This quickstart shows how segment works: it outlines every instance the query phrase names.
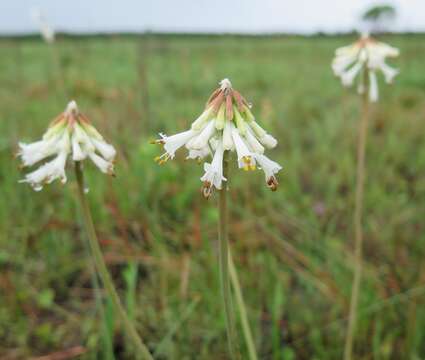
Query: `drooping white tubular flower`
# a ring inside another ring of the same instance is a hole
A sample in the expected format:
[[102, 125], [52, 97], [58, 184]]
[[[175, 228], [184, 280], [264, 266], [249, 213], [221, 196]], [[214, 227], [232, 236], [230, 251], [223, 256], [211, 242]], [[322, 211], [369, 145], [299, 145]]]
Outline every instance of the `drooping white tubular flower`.
[[24, 179], [19, 182], [27, 182], [37, 191], [41, 190], [44, 184], [50, 183], [56, 179], [60, 179], [63, 184], [67, 180], [65, 172], [66, 162], [69, 154], [73, 161], [81, 161], [89, 157], [98, 168], [104, 173], [113, 175], [114, 164], [113, 164], [116, 152], [112, 145], [105, 142], [103, 138], [91, 124], [87, 118], [80, 112], [75, 101], [71, 101], [63, 113], [58, 116], [51, 124], [41, 140], [30, 144], [19, 143], [18, 155], [21, 159], [24, 167], [32, 166], [41, 161], [51, 157], [56, 156], [53, 159], [43, 164], [36, 170], [26, 175]]
[[64, 184], [67, 179], [65, 174], [65, 170], [66, 160], [69, 150], [70, 146], [69, 141], [69, 135], [67, 129], [59, 136], [62, 136], [58, 142], [56, 147], [57, 155], [54, 159], [44, 164], [36, 170], [26, 175], [26, 177], [22, 180], [20, 180], [21, 184], [25, 182], [30, 184], [35, 191], [41, 191], [43, 183], [50, 183], [58, 178]]
[[199, 150], [207, 146], [208, 142], [215, 132], [215, 125], [214, 120], [211, 120], [204, 128], [191, 142], [189, 146], [189, 148], [197, 150]]
[[282, 168], [278, 163], [269, 159], [269, 158], [262, 154], [255, 154], [255, 158], [258, 163], [260, 167], [264, 171], [267, 185], [273, 191], [277, 190], [278, 182], [275, 176]]
[[36, 8], [35, 8], [31, 10], [31, 15], [33, 19], [37, 24], [39, 26], [40, 32], [44, 40], [49, 44], [53, 43], [55, 40], [55, 33], [53, 29], [47, 21], [43, 14], [41, 13], [40, 9]]
[[[214, 152], [213, 162], [204, 164], [205, 174], [201, 179], [203, 183], [203, 193], [207, 198], [211, 195], [213, 188], [222, 189], [223, 173], [223, 154], [228, 151], [236, 152], [238, 167], [247, 170], [255, 170], [257, 155], [262, 155], [266, 148], [274, 148], [277, 144], [277, 140], [263, 129], [255, 120], [248, 103], [240, 93], [233, 89], [229, 79], [225, 79], [220, 82], [220, 86], [212, 93], [203, 112], [192, 124], [190, 130], [168, 137], [162, 134], [154, 143], [162, 144], [165, 150], [164, 154], [156, 158], [157, 163], [161, 164], [174, 157], [176, 151], [183, 146], [189, 151], [187, 159], [195, 159], [200, 161], [211, 154], [211, 148]], [[273, 182], [275, 189], [278, 182], [274, 176], [280, 169], [278, 165], [273, 168]], [[267, 183], [271, 177], [266, 178]]]
[[191, 149], [189, 149], [189, 153], [186, 159], [194, 159], [200, 161], [211, 154], [211, 150], [210, 150], [209, 146], [205, 146], [205, 147], [199, 150]]
[[378, 100], [379, 96], [379, 92], [378, 88], [377, 77], [375, 71], [370, 71], [369, 74], [369, 82], [370, 86], [369, 91], [369, 97], [370, 101], [375, 102]]
[[235, 146], [238, 159], [239, 168], [242, 168], [247, 171], [255, 169], [255, 162], [253, 159], [253, 155], [246, 145], [239, 132], [237, 128], [231, 123], [232, 129], [232, 136]]
[[207, 163], [204, 164], [204, 168], [205, 174], [200, 178], [204, 185], [203, 188], [203, 195], [207, 198], [211, 195], [213, 186], [217, 189], [222, 189], [222, 182], [227, 180], [223, 175], [223, 157], [224, 151], [223, 146], [221, 138], [217, 143], [217, 147], [211, 164]]
[[226, 121], [225, 124], [223, 132], [223, 146], [225, 150], [234, 150], [235, 147], [234, 144], [232, 136], [232, 124], [230, 121]]
[[176, 134], [169, 137], [164, 134], [160, 133], [161, 138], [153, 142], [164, 146], [165, 153], [160, 156], [154, 159], [160, 164], [164, 164], [169, 158], [173, 159], [177, 150], [183, 146], [197, 134], [197, 131], [191, 129], [187, 131]]
[[[391, 83], [399, 71], [391, 67], [385, 63], [386, 58], [396, 57], [400, 54], [398, 49], [384, 43], [377, 41], [365, 33], [358, 41], [351, 45], [340, 48], [336, 50], [335, 57], [332, 63], [332, 68], [335, 75], [341, 78], [342, 85], [349, 87], [352, 86], [356, 77], [359, 78], [357, 88], [359, 93], [363, 93], [368, 85], [369, 99], [372, 103], [378, 100], [378, 85], [376, 76], [376, 72], [380, 71], [383, 73], [386, 83]], [[366, 81], [365, 77], [360, 74], [364, 71], [370, 72]]]

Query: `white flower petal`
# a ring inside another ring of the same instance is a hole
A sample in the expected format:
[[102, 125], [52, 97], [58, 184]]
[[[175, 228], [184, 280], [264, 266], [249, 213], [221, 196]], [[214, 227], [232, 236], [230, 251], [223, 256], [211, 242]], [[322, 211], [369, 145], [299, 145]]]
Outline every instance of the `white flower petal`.
[[224, 151], [223, 146], [221, 138], [217, 143], [217, 147], [211, 164], [205, 162], [204, 166], [205, 174], [199, 179], [204, 183], [204, 187], [203, 192], [205, 197], [209, 197], [211, 193], [213, 185], [217, 189], [222, 189], [222, 182], [227, 180], [223, 175], [223, 157]]
[[277, 141], [272, 135], [268, 134], [265, 134], [260, 140], [260, 141], [263, 145], [269, 149], [276, 147], [278, 142]]
[[351, 55], [344, 55], [336, 57], [332, 63], [332, 69], [335, 75], [339, 76], [356, 60], [356, 56], [353, 54], [349, 54]]
[[113, 175], [114, 171], [114, 167], [113, 163], [104, 159], [95, 153], [91, 151], [88, 155], [93, 162], [102, 172], [106, 174]]
[[265, 149], [264, 148], [254, 135], [253, 132], [250, 127], [247, 127], [246, 136], [245, 136], [248, 143], [252, 151], [258, 153], [263, 154]]
[[111, 161], [115, 158], [116, 154], [116, 152], [115, 148], [111, 145], [103, 141], [96, 139], [92, 138], [91, 141], [95, 147], [96, 149], [106, 160]]
[[255, 167], [255, 162], [252, 157], [252, 155], [244, 141], [240, 135], [238, 129], [232, 124], [232, 136], [235, 146], [237, 154], [239, 168], [243, 168], [245, 170], [253, 170]]
[[171, 136], [167, 136], [163, 134], [160, 134], [161, 138], [160, 140], [157, 140], [157, 142], [163, 144], [165, 149], [166, 153], [165, 155], [169, 158], [173, 159], [177, 150], [183, 146], [197, 134], [198, 132], [191, 129]]
[[379, 68], [382, 72], [384, 74], [385, 80], [388, 83], [392, 83], [395, 76], [399, 74], [399, 70], [392, 67], [383, 62], [382, 62]]
[[341, 80], [343, 85], [347, 87], [351, 86], [352, 85], [355, 78], [362, 68], [363, 67], [363, 63], [359, 61], [357, 63], [348, 70], [342, 73], [341, 76]]
[[254, 154], [254, 156], [260, 166], [264, 172], [267, 185], [273, 190], [276, 190], [278, 184], [277, 180], [275, 176], [282, 168], [278, 163], [261, 154]]
[[42, 140], [28, 144], [23, 143], [19, 143], [19, 149], [18, 154], [21, 158], [23, 166], [31, 166], [40, 161], [48, 157], [53, 155], [58, 152], [58, 147], [62, 138], [64, 134], [64, 131], [59, 131], [45, 139], [44, 135]]
[[87, 156], [87, 153], [83, 152], [83, 151], [80, 145], [78, 138], [75, 134], [72, 137], [72, 159], [75, 161], [80, 161], [84, 160]]
[[214, 134], [216, 130], [215, 127], [215, 120], [210, 120], [209, 122], [199, 134], [191, 142], [191, 143], [187, 145], [192, 149], [199, 150], [207, 146], [208, 142], [210, 139]]
[[56, 179], [60, 179], [62, 183], [65, 183], [67, 179], [66, 177], [65, 170], [66, 160], [68, 153], [63, 151], [58, 154], [58, 156], [51, 161], [46, 163], [40, 167], [36, 170], [26, 175], [24, 179], [19, 181], [28, 183], [37, 191], [41, 190], [44, 183], [50, 183]]
[[249, 127], [249, 130], [252, 130], [254, 136], [258, 139], [260, 143], [266, 147], [266, 148], [271, 149], [277, 146], [277, 141], [273, 136], [269, 134], [254, 121], [252, 121], [248, 123]]
[[185, 158], [188, 159], [192, 159], [201, 160], [206, 157], [210, 155], [211, 153], [209, 146], [207, 146], [199, 150], [190, 149], [187, 157]]
[[378, 91], [378, 86], [376, 73], [373, 71], [369, 71], [369, 98], [371, 102], [375, 102], [378, 101], [379, 96]]
[[232, 136], [232, 126], [231, 122], [226, 120], [223, 132], [223, 146], [224, 150], [234, 150], [234, 144]]
[[211, 106], [204, 110], [204, 112], [192, 123], [191, 127], [192, 129], [198, 131], [202, 129], [207, 121], [208, 121], [213, 113], [213, 107]]

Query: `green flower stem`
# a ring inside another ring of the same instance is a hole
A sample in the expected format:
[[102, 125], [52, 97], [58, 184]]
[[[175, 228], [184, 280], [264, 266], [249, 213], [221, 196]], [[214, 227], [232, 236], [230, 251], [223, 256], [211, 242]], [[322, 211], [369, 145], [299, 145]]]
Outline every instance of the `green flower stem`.
[[[227, 190], [225, 185], [222, 190], [219, 191], [219, 264], [221, 289], [226, 319], [226, 324], [228, 343], [231, 359], [239, 359], [240, 357], [237, 339], [234, 319], [234, 315], [232, 307], [231, 292], [229, 278], [229, 250], [228, 239]], [[224, 151], [223, 168], [223, 176], [228, 179], [228, 151]]]
[[236, 299], [236, 303], [238, 308], [241, 320], [243, 333], [248, 348], [248, 352], [250, 360], [258, 360], [257, 355], [253, 338], [249, 323], [246, 309], [243, 297], [239, 280], [230, 249], [229, 250], [229, 263], [230, 277], [231, 281], [235, 294]]
[[88, 236], [88, 242], [91, 250], [95, 265], [104, 286], [113, 303], [114, 306], [121, 320], [125, 331], [134, 345], [137, 352], [137, 357], [146, 360], [153, 360], [153, 359], [147, 348], [143, 343], [136, 330], [130, 321], [122, 305], [107, 268], [99, 245], [87, 200], [85, 195], [84, 186], [84, 179], [80, 161], [76, 162], [75, 167], [76, 177], [78, 185], [78, 195]]
[[362, 223], [363, 215], [363, 202], [364, 194], [365, 172], [367, 134], [369, 118], [369, 103], [368, 82], [369, 72], [366, 67], [363, 74], [364, 93], [362, 95], [362, 112], [359, 127], [357, 150], [357, 166], [356, 185], [355, 204], [354, 217], [355, 247], [354, 252], [355, 262], [354, 275], [352, 287], [347, 330], [344, 353], [344, 360], [351, 360], [352, 358], [354, 337], [357, 318], [357, 311], [359, 299], [360, 287], [362, 273], [363, 257], [363, 227]]
[[61, 91], [62, 89], [62, 95], [63, 95], [65, 99], [69, 99], [67, 86], [66, 86], [64, 70], [63, 68], [59, 51], [57, 47], [56, 40], [53, 44], [48, 44], [51, 55], [54, 70], [56, 77], [55, 82], [56, 80], [56, 85]]

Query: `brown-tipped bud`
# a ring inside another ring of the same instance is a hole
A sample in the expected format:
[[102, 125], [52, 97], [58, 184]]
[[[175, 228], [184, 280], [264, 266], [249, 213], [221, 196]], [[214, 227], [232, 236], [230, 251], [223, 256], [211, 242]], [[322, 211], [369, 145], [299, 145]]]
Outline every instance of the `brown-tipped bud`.
[[60, 114], [52, 120], [49, 126], [50, 127], [51, 127], [57, 124], [63, 120], [64, 118], [64, 113], [62, 113]]
[[79, 119], [83, 122], [89, 124], [91, 123], [89, 119], [88, 119], [86, 115], [80, 112], [78, 112]]
[[238, 109], [240, 113], [244, 112], [244, 105], [243, 98], [239, 92], [235, 90], [233, 90], [232, 94], [235, 101]]
[[226, 118], [229, 122], [230, 121], [233, 119], [234, 113], [233, 115], [233, 110], [232, 95], [230, 94], [226, 96]]
[[219, 110], [220, 106], [223, 104], [224, 100], [224, 93], [222, 92], [220, 92], [210, 104], [211, 108], [212, 106], [212, 110], [216, 115]]
[[217, 89], [212, 93], [207, 101], [206, 106], [210, 105], [213, 100], [223, 91], [221, 90], [223, 89], [219, 88]]

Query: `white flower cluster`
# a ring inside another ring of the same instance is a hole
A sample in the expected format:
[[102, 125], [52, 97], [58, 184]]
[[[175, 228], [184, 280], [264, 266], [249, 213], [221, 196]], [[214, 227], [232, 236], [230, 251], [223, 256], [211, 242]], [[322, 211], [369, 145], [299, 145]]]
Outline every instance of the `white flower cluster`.
[[113, 175], [114, 166], [113, 162], [116, 155], [116, 152], [113, 146], [105, 142], [103, 138], [84, 115], [79, 110], [75, 101], [71, 101], [64, 112], [57, 117], [51, 124], [41, 140], [29, 144], [19, 143], [19, 147], [18, 156], [20, 156], [24, 167], [31, 166], [47, 158], [55, 156], [53, 159], [43, 164], [36, 170], [28, 174], [20, 182], [29, 183], [35, 191], [40, 191], [45, 183], [50, 183], [56, 179], [60, 179], [62, 183], [66, 182], [65, 168], [68, 155], [72, 154], [72, 161], [81, 161], [88, 157], [92, 160], [97, 167], [104, 173]]
[[55, 32], [39, 9], [38, 8], [34, 8], [31, 13], [31, 15], [33, 19], [37, 24], [39, 26], [40, 32], [43, 38], [47, 43], [52, 44], [55, 40]]
[[256, 122], [249, 105], [239, 92], [233, 89], [229, 80], [225, 79], [220, 82], [220, 87], [214, 91], [207, 103], [206, 109], [192, 124], [191, 129], [171, 136], [160, 134], [161, 138], [154, 142], [158, 144], [162, 144], [165, 150], [164, 154], [156, 158], [157, 163], [162, 164], [174, 156], [178, 149], [185, 146], [189, 152], [187, 158], [201, 160], [214, 153], [211, 163], [204, 163], [205, 174], [201, 178], [203, 185], [203, 195], [209, 198], [214, 186], [217, 190], [222, 188], [222, 182], [226, 180], [223, 175], [223, 156], [225, 151], [236, 151], [239, 168], [246, 170], [255, 170], [257, 163], [263, 170], [266, 177], [266, 183], [272, 190], [276, 190], [278, 183], [275, 175], [281, 170], [281, 166], [264, 155], [265, 148], [274, 148], [277, 144], [277, 140], [269, 134]]
[[[363, 70], [368, 69], [369, 97], [370, 102], [376, 102], [379, 96], [378, 91], [378, 85], [376, 73], [379, 69], [382, 72], [387, 83], [392, 83], [393, 79], [400, 71], [391, 67], [385, 63], [386, 57], [396, 57], [400, 54], [398, 49], [381, 42], [376, 41], [365, 33], [358, 41], [351, 45], [336, 49], [336, 55], [332, 63], [332, 67], [334, 74], [340, 78], [343, 86], [351, 87], [357, 75]], [[359, 76], [358, 93], [364, 93], [366, 84], [363, 76]]]

